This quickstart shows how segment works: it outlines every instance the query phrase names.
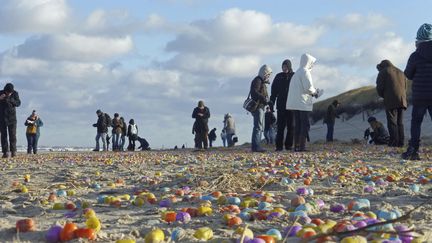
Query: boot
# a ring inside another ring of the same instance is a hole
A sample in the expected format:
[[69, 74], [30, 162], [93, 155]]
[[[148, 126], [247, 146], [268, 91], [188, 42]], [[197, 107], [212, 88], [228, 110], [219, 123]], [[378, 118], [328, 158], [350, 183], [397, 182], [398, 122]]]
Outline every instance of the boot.
[[407, 160], [419, 160], [421, 159], [418, 153], [418, 148], [412, 147], [414, 146], [409, 146], [406, 152], [402, 153], [401, 158]]

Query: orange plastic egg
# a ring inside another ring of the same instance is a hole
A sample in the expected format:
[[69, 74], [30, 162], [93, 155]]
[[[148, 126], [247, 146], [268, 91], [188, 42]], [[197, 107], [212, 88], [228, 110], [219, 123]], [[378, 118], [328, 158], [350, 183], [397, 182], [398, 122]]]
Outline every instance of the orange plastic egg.
[[23, 220], [18, 220], [16, 223], [16, 228], [17, 232], [24, 232], [35, 231], [35, 223], [33, 219], [21, 219]]
[[242, 223], [242, 219], [240, 217], [234, 216], [236, 217], [231, 217], [228, 221], [228, 226], [230, 227], [238, 225], [241, 225]]
[[173, 212], [167, 212], [165, 215], [165, 221], [169, 223], [174, 222], [175, 222], [177, 213]]
[[78, 228], [75, 223], [69, 222], [67, 222], [64, 227], [60, 233], [60, 240], [63, 241], [68, 241], [74, 239], [75, 235], [74, 231]]
[[76, 229], [74, 232], [76, 238], [79, 238], [91, 240], [95, 240], [96, 238], [96, 233], [94, 229], [88, 228], [79, 228], [81, 229]]
[[267, 235], [260, 235], [255, 238], [258, 238], [263, 240], [267, 243], [276, 243], [275, 239], [271, 236]]

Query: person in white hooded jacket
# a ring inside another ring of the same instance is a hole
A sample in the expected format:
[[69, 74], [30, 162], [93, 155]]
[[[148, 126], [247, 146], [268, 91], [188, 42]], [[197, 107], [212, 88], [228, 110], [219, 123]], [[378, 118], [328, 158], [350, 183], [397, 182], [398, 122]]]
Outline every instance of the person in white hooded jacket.
[[324, 91], [315, 88], [312, 80], [311, 71], [312, 67], [316, 60], [317, 59], [309, 54], [302, 54], [300, 61], [300, 66], [293, 76], [290, 83], [286, 107], [287, 110], [292, 110], [294, 114], [295, 126], [294, 139], [295, 147], [295, 151], [306, 151], [306, 141], [310, 125], [309, 122], [309, 114], [313, 108], [313, 98], [318, 98]]

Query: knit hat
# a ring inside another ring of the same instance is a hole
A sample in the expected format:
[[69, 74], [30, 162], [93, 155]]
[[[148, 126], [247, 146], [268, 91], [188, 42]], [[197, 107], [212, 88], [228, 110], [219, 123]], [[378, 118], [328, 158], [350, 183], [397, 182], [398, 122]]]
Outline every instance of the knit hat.
[[368, 122], [370, 123], [377, 120], [376, 119], [376, 118], [372, 116], [368, 118]]
[[96, 112], [96, 114], [101, 114], [102, 112], [99, 108]]
[[419, 41], [423, 42], [426, 41], [431, 41], [432, 39], [432, 26], [431, 24], [423, 23], [425, 24], [421, 25], [417, 32], [417, 35], [416, 40]]
[[11, 83], [7, 83], [4, 87], [4, 91], [10, 93], [12, 93], [14, 90], [14, 85]]

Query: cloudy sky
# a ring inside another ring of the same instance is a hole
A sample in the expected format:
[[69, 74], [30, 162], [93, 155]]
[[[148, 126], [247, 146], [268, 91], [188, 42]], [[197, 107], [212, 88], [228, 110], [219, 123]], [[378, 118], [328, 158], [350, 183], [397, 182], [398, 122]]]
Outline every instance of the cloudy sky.
[[231, 112], [237, 122], [238, 133], [241, 143], [250, 140], [252, 117], [242, 109], [242, 104], [248, 93], [250, 82], [262, 64], [269, 64], [277, 74], [280, 70], [281, 62], [286, 58], [291, 59], [296, 70], [301, 53], [307, 52], [316, 57], [318, 61], [312, 73], [316, 87], [325, 89], [324, 99], [353, 88], [375, 84], [376, 73], [375, 66], [381, 59], [389, 59], [403, 70], [409, 55], [413, 50], [416, 31], [420, 25], [431, 20], [427, 10], [432, 8], [432, 1], [409, 1], [403, 0], [387, 1], [365, 0], [361, 1], [343, 0], [292, 1], [282, 0], [269, 1], [255, 0], [139, 0], [2, 0], [0, 7], [0, 86], [12, 80], [23, 102], [18, 109], [18, 144], [25, 145], [24, 119], [36, 108], [45, 123], [40, 141], [40, 145], [93, 146], [96, 130], [91, 126], [97, 119], [95, 111], [100, 109], [111, 114], [118, 112], [128, 120], [134, 118], [140, 129], [140, 133], [156, 148], [186, 144], [190, 147], [193, 143], [191, 114], [199, 99], [204, 99], [211, 112], [210, 127], [222, 128], [223, 113]]

